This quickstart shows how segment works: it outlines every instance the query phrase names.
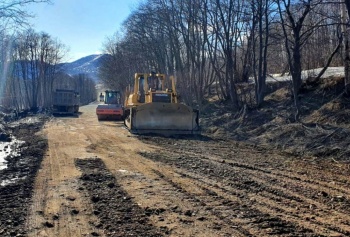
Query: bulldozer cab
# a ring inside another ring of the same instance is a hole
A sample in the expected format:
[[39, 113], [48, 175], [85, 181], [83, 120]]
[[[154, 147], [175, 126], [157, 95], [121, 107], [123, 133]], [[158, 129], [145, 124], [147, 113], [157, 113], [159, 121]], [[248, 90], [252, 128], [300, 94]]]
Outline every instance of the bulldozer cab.
[[132, 106], [147, 103], [161, 102], [162, 103], [177, 103], [177, 96], [175, 90], [174, 77], [166, 78], [165, 74], [160, 74], [152, 73], [148, 74], [140, 73], [136, 73], [135, 76], [134, 92], [126, 101], [125, 106]]
[[148, 87], [149, 90], [152, 91], [156, 91], [160, 90], [162, 91], [164, 87], [165, 78], [161, 76], [154, 73], [151, 73], [147, 79]]
[[138, 79], [139, 84], [138, 93], [138, 102], [141, 103], [145, 103], [145, 78], [142, 74]]

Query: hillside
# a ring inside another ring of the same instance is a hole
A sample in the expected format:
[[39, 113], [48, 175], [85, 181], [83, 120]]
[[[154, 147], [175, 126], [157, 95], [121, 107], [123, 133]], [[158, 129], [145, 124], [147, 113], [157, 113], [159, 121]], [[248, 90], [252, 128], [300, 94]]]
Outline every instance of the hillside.
[[350, 148], [350, 96], [343, 93], [344, 82], [344, 78], [339, 72], [335, 73], [332, 68], [331, 74], [327, 74], [319, 81], [313, 81], [313, 76], [305, 78], [300, 96], [302, 109], [300, 122], [296, 122], [294, 117], [295, 113], [291, 89], [291, 82], [284, 80], [276, 80], [268, 83], [268, 91], [264, 105], [260, 108], [252, 108], [248, 106], [243, 107], [241, 111], [233, 111], [230, 105], [219, 101], [206, 104], [202, 110], [202, 116], [201, 123], [205, 132], [216, 138], [243, 141], [252, 145], [272, 149], [298, 157], [314, 159], [329, 159], [338, 162], [349, 162]]
[[71, 76], [77, 75], [80, 74], [86, 74], [90, 77], [96, 82], [98, 81], [98, 70], [100, 66], [102, 61], [107, 55], [105, 54], [98, 54], [96, 55], [91, 55], [84, 57], [72, 62], [59, 64], [58, 67], [64, 72]]

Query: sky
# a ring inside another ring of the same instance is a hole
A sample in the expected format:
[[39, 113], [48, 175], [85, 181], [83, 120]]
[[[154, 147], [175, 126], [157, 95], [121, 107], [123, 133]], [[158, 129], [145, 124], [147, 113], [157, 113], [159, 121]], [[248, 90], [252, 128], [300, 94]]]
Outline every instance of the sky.
[[32, 4], [26, 9], [35, 17], [28, 20], [35, 31], [48, 33], [53, 38], [57, 39], [69, 48], [69, 52], [64, 61], [71, 62], [88, 55], [102, 53], [103, 44], [106, 40], [106, 38], [111, 36], [118, 31], [121, 31], [121, 26], [123, 22], [136, 7], [140, 2], [140, 0], [51, 0], [52, 4], [42, 3]]

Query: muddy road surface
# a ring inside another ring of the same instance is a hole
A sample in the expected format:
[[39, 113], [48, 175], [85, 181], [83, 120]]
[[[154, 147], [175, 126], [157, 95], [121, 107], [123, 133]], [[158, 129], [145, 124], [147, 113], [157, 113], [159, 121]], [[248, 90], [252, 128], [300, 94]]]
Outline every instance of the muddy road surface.
[[48, 147], [33, 185], [33, 194], [26, 214], [24, 227], [21, 233], [25, 236], [160, 236], [339, 236], [350, 236], [350, 178], [349, 164], [326, 161], [320, 157], [293, 157], [272, 149], [259, 147], [233, 141], [214, 139], [206, 136], [169, 138], [152, 136], [137, 136], [129, 134], [121, 122], [106, 121], [98, 122], [95, 113], [96, 104], [81, 107], [80, 117], [63, 117], [55, 118], [47, 122], [40, 134], [48, 139]]

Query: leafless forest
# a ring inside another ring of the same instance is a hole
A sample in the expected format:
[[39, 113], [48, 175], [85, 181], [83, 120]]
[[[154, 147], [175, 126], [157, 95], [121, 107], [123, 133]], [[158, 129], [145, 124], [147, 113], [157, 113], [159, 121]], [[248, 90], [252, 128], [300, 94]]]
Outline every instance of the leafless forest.
[[85, 104], [95, 99], [95, 83], [84, 74], [78, 75], [73, 77], [61, 72], [59, 65], [67, 53], [67, 46], [61, 43], [59, 39], [44, 32], [38, 32], [30, 27], [27, 21], [28, 18], [33, 17], [27, 12], [26, 7], [29, 4], [44, 3], [49, 3], [51, 0], [11, 0], [9, 1], [0, 1], [0, 45], [1, 49], [0, 54], [0, 97], [3, 108], [15, 111], [45, 109], [50, 107], [52, 103], [52, 91], [56, 89], [72, 89], [78, 91], [81, 96], [81, 103]]
[[[276, 0], [270, 1], [198, 0], [178, 1], [150, 0], [142, 4], [124, 21], [124, 32], [118, 32], [107, 40], [104, 46], [106, 51], [111, 57], [104, 64], [101, 70], [101, 78], [106, 84], [124, 88], [129, 82], [125, 78], [132, 78], [132, 72], [153, 70], [176, 75], [178, 88], [184, 102], [201, 106], [214, 96], [218, 99], [230, 103], [234, 111], [247, 105], [253, 107], [262, 105], [266, 91], [266, 78], [268, 74], [278, 73], [291, 75], [291, 88], [294, 92], [296, 115], [299, 111], [298, 94], [302, 83], [301, 78], [301, 70], [344, 65], [346, 56], [344, 45], [348, 44], [346, 23], [348, 18], [345, 4], [341, 1], [304, 1]], [[251, 79], [255, 80], [254, 86], [247, 90], [245, 85]], [[117, 80], [109, 80], [112, 74]]]
[[[314, 0], [302, 1], [280, 0], [252, 1], [236, 0], [150, 0], [140, 3], [124, 22], [122, 31], [110, 34], [103, 46], [105, 53], [109, 55], [100, 69], [100, 79], [108, 87], [122, 90], [131, 83], [134, 72], [153, 70], [164, 73], [175, 75], [177, 79], [177, 85], [183, 102], [201, 108], [211, 97], [230, 103], [233, 111], [246, 106], [262, 106], [266, 92], [266, 78], [268, 74], [279, 73], [291, 75], [291, 89], [293, 94], [296, 119], [300, 111], [299, 92], [302, 85], [301, 70], [331, 66], [343, 66], [347, 69], [349, 54], [346, 50], [348, 43], [348, 15], [346, 1], [334, 1]], [[1, 58], [0, 64], [1, 76], [2, 104], [7, 107], [14, 107], [18, 109], [30, 109], [49, 106], [51, 102], [50, 93], [55, 87], [72, 84], [80, 91], [89, 91], [87, 97], [94, 93], [94, 83], [83, 75], [76, 78], [66, 78], [61, 74], [57, 65], [62, 62], [63, 57], [67, 52], [67, 47], [59, 41], [59, 36], [51, 36], [44, 32], [37, 32], [29, 27], [26, 21], [30, 16], [26, 10], [26, 4], [49, 2], [49, 0], [14, 0], [0, 2]], [[244, 86], [251, 79], [255, 80], [254, 86], [248, 89]], [[348, 81], [346, 72], [345, 89]]]

